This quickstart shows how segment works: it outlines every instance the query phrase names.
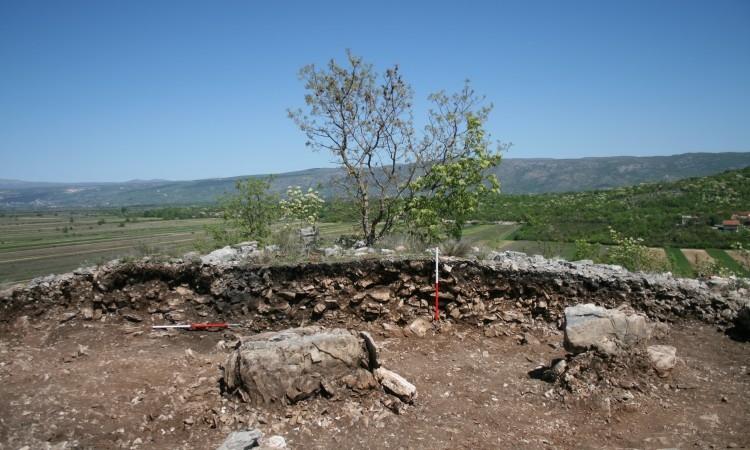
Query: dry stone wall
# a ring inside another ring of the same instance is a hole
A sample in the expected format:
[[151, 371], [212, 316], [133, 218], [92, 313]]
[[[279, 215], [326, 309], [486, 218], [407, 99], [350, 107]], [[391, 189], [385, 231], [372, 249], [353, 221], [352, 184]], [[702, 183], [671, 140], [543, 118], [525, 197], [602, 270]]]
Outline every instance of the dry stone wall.
[[[220, 320], [243, 321], [258, 329], [278, 329], [317, 322], [334, 325], [355, 325], [360, 321], [386, 321], [405, 325], [418, 317], [431, 316], [434, 299], [434, 260], [389, 258], [288, 265], [259, 266], [245, 261], [206, 263], [198, 259], [161, 262], [147, 259], [124, 263], [115, 261], [95, 269], [82, 269], [72, 273], [36, 279], [22, 287], [0, 294], [1, 321], [9, 323], [21, 316], [58, 320], [125, 320], [137, 322], [179, 322], [187, 320]], [[625, 303], [657, 320], [695, 319], [718, 325], [730, 325], [748, 302], [748, 291], [742, 280], [718, 279], [703, 281], [629, 272], [619, 267], [551, 260], [512, 252], [494, 254], [491, 260], [481, 261], [450, 258], [441, 259], [440, 304], [443, 319], [489, 327], [544, 321], [561, 324], [564, 306], [590, 302], [610, 308]]]

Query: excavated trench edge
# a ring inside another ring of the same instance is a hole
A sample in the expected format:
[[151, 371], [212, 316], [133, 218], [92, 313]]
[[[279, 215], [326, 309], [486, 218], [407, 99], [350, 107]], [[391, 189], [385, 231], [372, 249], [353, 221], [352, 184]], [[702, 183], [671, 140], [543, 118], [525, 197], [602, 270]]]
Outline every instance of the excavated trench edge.
[[[433, 262], [422, 259], [368, 259], [351, 261], [267, 266], [241, 265], [202, 265], [198, 262], [159, 263], [147, 260], [127, 263], [112, 263], [97, 269], [34, 280], [27, 285], [0, 296], [1, 323], [10, 324], [21, 315], [40, 320], [127, 320], [145, 323], [220, 320], [247, 321], [260, 331], [312, 323], [339, 325], [356, 321], [385, 321], [402, 324], [420, 316], [432, 316], [433, 297]], [[608, 266], [571, 263], [513, 255], [494, 261], [481, 261], [450, 258], [441, 259], [441, 319], [483, 326], [541, 321], [561, 325], [563, 308], [572, 304], [592, 303], [612, 308], [626, 302], [655, 320], [672, 321], [687, 319], [725, 326], [731, 323], [741, 306], [738, 300], [745, 292], [730, 282], [712, 286], [703, 282], [632, 273]]]

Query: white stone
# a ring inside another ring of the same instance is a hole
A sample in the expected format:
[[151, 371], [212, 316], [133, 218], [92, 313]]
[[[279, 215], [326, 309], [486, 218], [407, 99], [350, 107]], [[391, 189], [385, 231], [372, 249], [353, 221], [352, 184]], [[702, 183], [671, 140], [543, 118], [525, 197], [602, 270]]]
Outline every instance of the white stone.
[[667, 377], [676, 364], [676, 348], [668, 345], [653, 345], [648, 347], [647, 348], [647, 352], [652, 365], [654, 369], [660, 377]]
[[260, 442], [260, 446], [257, 450], [287, 449], [286, 441], [283, 437], [278, 435], [275, 435], [268, 438], [263, 438]]
[[417, 398], [417, 391], [415, 386], [398, 374], [382, 367], [375, 369], [374, 373], [376, 380], [389, 392], [395, 395], [404, 402], [411, 403]]
[[432, 327], [430, 322], [423, 318], [417, 318], [408, 326], [408, 330], [415, 335], [419, 337], [424, 337], [429, 329]]
[[232, 432], [218, 448], [217, 450], [245, 450], [254, 448], [258, 446], [258, 440], [262, 437], [262, 433], [258, 430], [254, 429], [253, 430]]

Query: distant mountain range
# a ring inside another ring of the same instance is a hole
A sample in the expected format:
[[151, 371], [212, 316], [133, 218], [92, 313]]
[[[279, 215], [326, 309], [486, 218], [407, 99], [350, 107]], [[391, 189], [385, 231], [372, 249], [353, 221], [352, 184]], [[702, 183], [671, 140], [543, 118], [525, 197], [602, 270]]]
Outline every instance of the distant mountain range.
[[[750, 152], [728, 153], [691, 153], [668, 156], [642, 157], [619, 156], [615, 157], [596, 157], [573, 159], [543, 159], [507, 158], [495, 169], [504, 193], [536, 193], [578, 191], [609, 188], [658, 181], [671, 181], [689, 177], [712, 175], [727, 170], [739, 169], [750, 166]], [[176, 205], [192, 205], [212, 203], [223, 194], [233, 191], [236, 180], [250, 176], [182, 181], [156, 180], [134, 180], [126, 182], [98, 183], [50, 183], [0, 179], [0, 208], [62, 208]], [[288, 186], [317, 187], [329, 197], [333, 192], [331, 181], [341, 175], [338, 168], [317, 168], [273, 175], [272, 190], [282, 192]], [[251, 175], [257, 178], [268, 175]]]

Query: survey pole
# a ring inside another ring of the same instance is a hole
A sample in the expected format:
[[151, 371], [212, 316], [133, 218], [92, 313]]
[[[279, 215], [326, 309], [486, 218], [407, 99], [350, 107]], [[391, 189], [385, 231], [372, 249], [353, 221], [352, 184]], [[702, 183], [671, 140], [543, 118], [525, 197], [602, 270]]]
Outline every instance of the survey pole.
[[434, 320], [437, 321], [439, 320], [439, 247], [435, 247], [435, 299], [434, 316]]

